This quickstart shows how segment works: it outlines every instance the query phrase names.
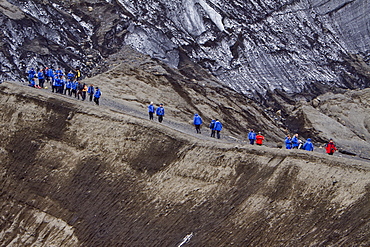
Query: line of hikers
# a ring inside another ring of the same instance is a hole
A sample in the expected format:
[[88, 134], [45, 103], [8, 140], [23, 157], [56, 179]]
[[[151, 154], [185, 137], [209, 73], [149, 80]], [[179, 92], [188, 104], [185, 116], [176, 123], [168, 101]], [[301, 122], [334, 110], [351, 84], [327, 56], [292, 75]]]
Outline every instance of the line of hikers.
[[[297, 133], [292, 137], [289, 135], [287, 135], [284, 142], [285, 142], [286, 149], [302, 149], [308, 151], [312, 151], [314, 150], [314, 146], [312, 142], [311, 143], [311, 138], [308, 138], [304, 143], [298, 138], [298, 134]], [[330, 155], [333, 155], [336, 150], [337, 152], [337, 149], [334, 143], [333, 139], [330, 139], [328, 143], [327, 143], [325, 147], [326, 149], [326, 153]]]
[[[295, 134], [292, 139], [288, 134], [285, 139], [285, 143], [286, 149], [302, 149], [308, 151], [314, 151], [314, 146], [312, 142], [310, 137], [304, 143], [298, 139], [298, 134]], [[164, 112], [165, 113], [162, 102], [156, 110], [152, 101], [148, 107], [149, 119], [152, 120], [154, 119], [154, 113], [156, 114], [160, 123], [163, 121]], [[217, 119], [213, 119], [215, 120], [211, 120], [209, 127], [211, 131], [211, 137], [215, 138], [220, 139], [220, 133], [223, 127], [221, 122]], [[250, 132], [248, 134], [248, 138], [251, 145], [263, 145], [263, 141], [265, 138], [261, 132], [255, 133], [253, 129], [250, 129]], [[195, 128], [197, 134], [201, 134], [201, 125], [203, 124], [203, 120], [199, 114], [195, 113], [193, 119], [193, 124]], [[326, 151], [329, 155], [333, 155], [337, 149], [332, 139], [331, 138], [329, 142], [326, 146]]]
[[[42, 88], [47, 89], [45, 85], [45, 81], [51, 85], [53, 93], [57, 93], [72, 96], [72, 95], [79, 100], [81, 96], [83, 102], [89, 94], [89, 101], [94, 101], [96, 105], [99, 105], [99, 100], [101, 96], [101, 92], [99, 88], [92, 85], [88, 86], [84, 83], [80, 83], [81, 77], [81, 72], [78, 66], [76, 69], [74, 74], [71, 69], [67, 75], [59, 68], [56, 70], [46, 67], [45, 69], [41, 69], [36, 73], [35, 69], [31, 68], [28, 72], [28, 78], [29, 86], [37, 88]], [[39, 79], [38, 80], [38, 84], [36, 84], [35, 78]]]
[[[153, 102], [151, 102], [148, 106], [149, 119], [152, 120], [154, 119], [154, 113], [156, 114], [160, 123], [163, 121], [163, 118], [165, 114], [165, 109], [164, 111], [163, 103], [159, 104], [159, 107], [156, 109]], [[209, 127], [211, 131], [211, 137], [215, 138], [220, 139], [220, 133], [223, 127], [221, 122], [217, 119], [213, 120], [212, 120], [209, 126]], [[195, 127], [196, 133], [201, 134], [201, 130], [200, 128], [203, 123], [203, 121], [201, 117], [196, 112], [193, 119], [193, 123]]]

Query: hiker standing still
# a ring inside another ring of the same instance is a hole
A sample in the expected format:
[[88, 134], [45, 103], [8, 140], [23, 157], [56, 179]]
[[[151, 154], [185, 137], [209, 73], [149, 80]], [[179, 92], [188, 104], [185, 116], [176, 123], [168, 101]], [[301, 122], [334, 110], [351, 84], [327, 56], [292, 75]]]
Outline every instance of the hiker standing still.
[[154, 116], [155, 108], [153, 104], [153, 102], [150, 102], [149, 106], [148, 107], [149, 119], [152, 120], [154, 119]]
[[256, 134], [252, 128], [248, 134], [248, 138], [250, 142], [251, 146], [252, 144], [253, 146], [256, 139]]
[[156, 115], [158, 116], [158, 121], [161, 123], [163, 120], [163, 116], [165, 115], [165, 111], [163, 107], [163, 106], [162, 102], [159, 107], [158, 107], [156, 111]]

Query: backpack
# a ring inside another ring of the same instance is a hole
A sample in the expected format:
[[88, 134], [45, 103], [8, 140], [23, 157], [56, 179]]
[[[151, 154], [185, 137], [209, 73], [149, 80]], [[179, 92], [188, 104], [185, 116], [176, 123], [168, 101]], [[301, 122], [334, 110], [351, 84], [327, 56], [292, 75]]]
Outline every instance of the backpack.
[[214, 128], [215, 122], [211, 122], [209, 128], [212, 129]]

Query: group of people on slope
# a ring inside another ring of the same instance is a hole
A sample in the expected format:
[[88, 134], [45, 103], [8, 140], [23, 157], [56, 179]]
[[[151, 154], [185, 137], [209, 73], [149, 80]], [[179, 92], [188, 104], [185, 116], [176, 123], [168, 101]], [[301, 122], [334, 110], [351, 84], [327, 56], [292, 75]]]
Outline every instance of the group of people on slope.
[[[149, 120], [154, 120], [154, 114], [156, 114], [158, 118], [158, 122], [162, 123], [165, 113], [165, 109], [164, 111], [163, 103], [160, 103], [158, 108], [155, 108], [154, 104], [152, 101], [148, 106]], [[221, 122], [217, 119], [213, 120], [212, 120], [209, 126], [209, 127], [211, 131], [211, 137], [212, 137], [220, 139], [220, 133], [223, 127]], [[201, 134], [201, 126], [203, 123], [203, 121], [200, 115], [196, 113], [195, 115], [194, 113], [193, 123], [195, 127], [196, 133]]]
[[[77, 67], [74, 74], [71, 69], [67, 75], [59, 68], [56, 70], [47, 67], [44, 69], [39, 69], [38, 74], [32, 67], [28, 72], [28, 76], [29, 86], [37, 88], [43, 88], [48, 89], [44, 85], [45, 81], [50, 84], [52, 88], [52, 92], [58, 93], [70, 96], [74, 95], [75, 98], [85, 100], [87, 95], [89, 95], [89, 100], [94, 101], [96, 105], [99, 105], [99, 100], [102, 94], [99, 88], [92, 85], [88, 86], [84, 83], [80, 83], [81, 77], [81, 73], [79, 68]], [[39, 79], [38, 80], [38, 84], [36, 84], [35, 78]]]
[[157, 117], [159, 122], [161, 123], [165, 114], [165, 109], [164, 111], [163, 103], [160, 103], [158, 108], [156, 109], [153, 102], [151, 102], [148, 107], [149, 118], [150, 120], [154, 120], [154, 113], [155, 113]]
[[[310, 137], [303, 143], [298, 137], [298, 132], [292, 136], [287, 135], [285, 139], [285, 145], [286, 149], [302, 149], [308, 151], [314, 151], [314, 146], [312, 142]], [[155, 112], [160, 123], [163, 121], [164, 112], [165, 113], [162, 102], [156, 110], [153, 102], [151, 102], [148, 107], [149, 119], [153, 121]], [[263, 145], [263, 141], [265, 138], [261, 132], [255, 133], [254, 129], [250, 129], [250, 131], [248, 134], [248, 138], [251, 145]], [[217, 119], [213, 119], [215, 120], [211, 120], [209, 127], [211, 131], [211, 137], [215, 138], [220, 139], [220, 133], [223, 127], [221, 122]], [[199, 114], [195, 113], [193, 119], [193, 124], [195, 128], [197, 134], [201, 134], [201, 125], [203, 124], [203, 120]], [[337, 149], [332, 139], [326, 144], [326, 151], [329, 155], [333, 155]]]
[[[290, 135], [287, 135], [284, 142], [285, 142], [286, 149], [302, 149], [308, 151], [312, 151], [314, 150], [314, 146], [312, 142], [311, 143], [311, 138], [308, 138], [304, 143], [298, 138], [299, 134], [295, 133], [292, 138]], [[326, 153], [332, 156], [337, 149], [332, 139], [330, 139], [328, 143], [326, 145]]]
[[[223, 127], [222, 123], [217, 119], [213, 119], [210, 123], [209, 128], [211, 130], [211, 134], [210, 136], [214, 138], [220, 139], [221, 136], [220, 133]], [[203, 122], [202, 118], [196, 113], [193, 118], [193, 123], [198, 134], [201, 134], [201, 130], [200, 128]]]
[[261, 132], [257, 132], [259, 133], [257, 135], [254, 131], [254, 129], [250, 129], [250, 132], [248, 134], [248, 138], [251, 145], [254, 145], [255, 142], [257, 145], [261, 145], [263, 144], [263, 140], [265, 139]]
[[[213, 119], [210, 123], [209, 128], [211, 130], [211, 134], [210, 136], [214, 138], [220, 139], [221, 136], [220, 133], [223, 127], [222, 123], [217, 119]], [[193, 119], [193, 123], [198, 134], [201, 134], [201, 130], [200, 128], [203, 123], [203, 121], [200, 115], [196, 113], [195, 112]]]

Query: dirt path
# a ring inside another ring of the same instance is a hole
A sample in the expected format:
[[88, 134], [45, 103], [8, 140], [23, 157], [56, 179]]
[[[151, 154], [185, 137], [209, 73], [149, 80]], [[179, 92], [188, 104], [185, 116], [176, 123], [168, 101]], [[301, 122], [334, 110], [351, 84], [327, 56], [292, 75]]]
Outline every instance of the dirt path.
[[[197, 134], [194, 127], [187, 122], [181, 122], [165, 117], [162, 123], [158, 123], [156, 116], [153, 120], [157, 123], [167, 127], [197, 138], [201, 140], [213, 141], [227, 143], [234, 143], [239, 145], [243, 145], [248, 144], [247, 139], [239, 139], [226, 134], [221, 131], [221, 139], [218, 139], [210, 137], [210, 131], [208, 127], [208, 123], [204, 123], [202, 127], [202, 134]], [[100, 101], [100, 106], [96, 107], [104, 107], [112, 110], [118, 112], [149, 121], [147, 111], [136, 107], [132, 107], [127, 104], [121, 103], [111, 99], [106, 98], [103, 96]], [[95, 102], [89, 102], [88, 99], [84, 102], [72, 96], [72, 97], [60, 94], [52, 93], [51, 88], [46, 89], [40, 89], [45, 91], [58, 97], [63, 97], [77, 101], [83, 104], [88, 104], [95, 105]], [[370, 161], [356, 156], [347, 155], [338, 152], [334, 155], [341, 157], [369, 162]], [[265, 141], [263, 145], [272, 148], [277, 148], [277, 143]], [[315, 146], [314, 153], [320, 153], [325, 154], [325, 149], [317, 146]], [[15, 84], [20, 84], [27, 87], [27, 83], [11, 82]]]
[[[220, 142], [236, 143], [243, 144], [243, 140], [238, 139], [232, 137], [228, 135], [224, 135], [221, 130], [221, 139], [218, 139], [210, 137], [210, 131], [208, 127], [208, 123], [204, 123], [202, 126], [202, 134], [197, 134], [194, 127], [189, 124], [184, 122], [180, 122], [164, 117], [164, 121], [160, 124], [172, 129], [179, 131], [186, 134], [191, 135], [200, 139], [207, 140], [212, 140]], [[149, 119], [148, 113], [143, 111], [115, 101], [110, 99], [102, 98], [100, 105], [132, 116], [150, 121]], [[154, 121], [159, 123], [155, 116]]]

